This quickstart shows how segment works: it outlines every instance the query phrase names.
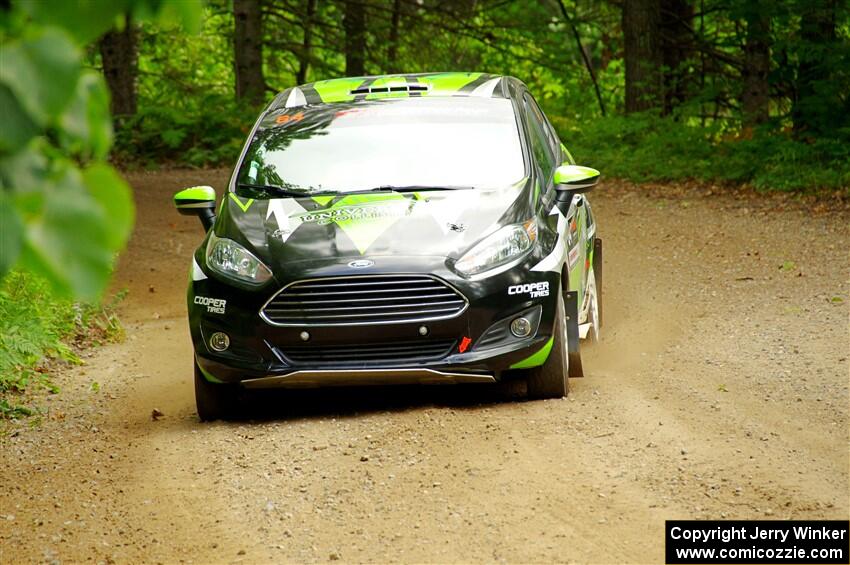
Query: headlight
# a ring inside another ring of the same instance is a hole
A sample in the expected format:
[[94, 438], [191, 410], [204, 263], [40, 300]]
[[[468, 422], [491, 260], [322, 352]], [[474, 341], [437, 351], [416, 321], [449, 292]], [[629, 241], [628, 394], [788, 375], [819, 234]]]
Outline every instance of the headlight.
[[464, 276], [471, 276], [508, 263], [520, 257], [530, 251], [537, 238], [537, 227], [535, 219], [523, 223], [504, 226], [477, 244], [455, 263], [455, 269]]
[[241, 245], [230, 239], [216, 237], [214, 233], [210, 233], [206, 251], [206, 262], [209, 267], [220, 274], [238, 281], [253, 284], [262, 284], [271, 278], [271, 272], [267, 267]]

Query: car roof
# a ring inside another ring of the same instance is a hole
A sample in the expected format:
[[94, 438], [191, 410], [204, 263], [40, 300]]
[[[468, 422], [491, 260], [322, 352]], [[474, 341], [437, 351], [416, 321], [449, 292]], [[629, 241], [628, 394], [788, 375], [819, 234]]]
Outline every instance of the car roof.
[[511, 98], [510, 91], [506, 81], [519, 82], [511, 77], [479, 72], [435, 72], [436, 73], [400, 74], [342, 78], [319, 81], [289, 88], [278, 94], [270, 105], [268, 110], [363, 100], [373, 100], [389, 98], [428, 97], [452, 97], [457, 96], [491, 98]]

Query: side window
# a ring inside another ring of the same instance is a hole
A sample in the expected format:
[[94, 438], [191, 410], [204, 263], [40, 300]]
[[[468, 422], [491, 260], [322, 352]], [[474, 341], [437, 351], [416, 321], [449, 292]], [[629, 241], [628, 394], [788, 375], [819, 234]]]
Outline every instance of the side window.
[[536, 101], [530, 93], [526, 93], [525, 95], [528, 101], [528, 104], [538, 120], [543, 126], [547, 141], [554, 155], [559, 156], [560, 154], [560, 142], [551, 123], [542, 111]]
[[547, 181], [555, 169], [557, 159], [552, 147], [550, 136], [543, 117], [530, 95], [526, 94], [523, 99], [525, 108], [526, 119], [530, 135], [530, 144], [537, 163], [544, 173]]

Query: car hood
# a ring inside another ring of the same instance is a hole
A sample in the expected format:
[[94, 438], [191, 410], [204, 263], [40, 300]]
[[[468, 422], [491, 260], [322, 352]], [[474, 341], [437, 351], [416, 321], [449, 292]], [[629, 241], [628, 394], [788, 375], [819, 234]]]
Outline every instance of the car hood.
[[523, 221], [531, 215], [527, 194], [527, 182], [499, 189], [463, 189], [448, 191], [426, 191], [411, 193], [381, 192], [377, 193], [252, 200], [229, 192], [215, 228], [217, 235], [232, 238], [246, 245], [276, 272], [296, 261], [347, 259], [387, 256], [425, 256], [456, 257], [480, 239], [504, 224]]

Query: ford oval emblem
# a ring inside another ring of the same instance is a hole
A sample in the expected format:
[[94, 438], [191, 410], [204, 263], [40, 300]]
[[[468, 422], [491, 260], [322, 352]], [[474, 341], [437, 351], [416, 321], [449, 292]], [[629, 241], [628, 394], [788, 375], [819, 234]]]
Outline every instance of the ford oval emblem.
[[356, 269], [360, 269], [369, 267], [374, 265], [373, 261], [365, 259], [358, 260], [352, 261], [348, 263], [348, 267]]

